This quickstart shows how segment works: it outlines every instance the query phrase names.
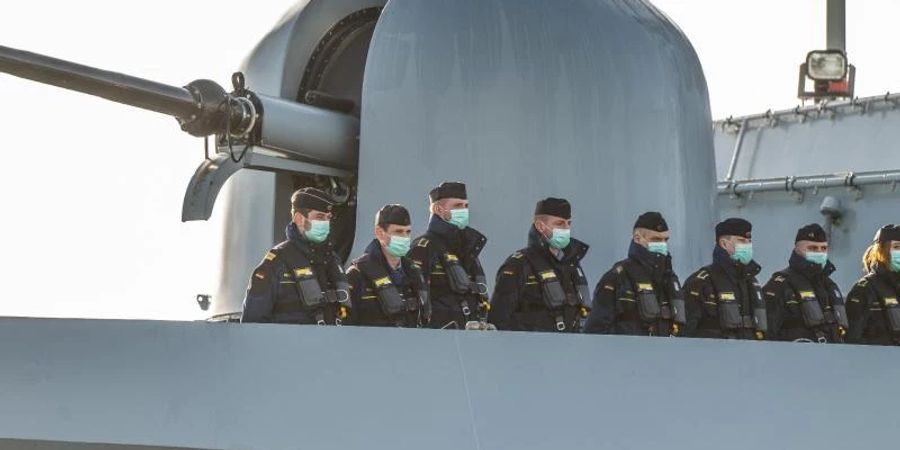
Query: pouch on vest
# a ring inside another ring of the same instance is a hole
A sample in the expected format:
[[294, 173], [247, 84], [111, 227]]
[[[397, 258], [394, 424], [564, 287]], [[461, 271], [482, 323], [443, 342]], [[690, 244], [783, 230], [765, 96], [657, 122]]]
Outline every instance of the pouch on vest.
[[457, 256], [445, 251], [442, 255], [442, 261], [445, 271], [450, 289], [457, 294], [467, 294], [471, 292], [471, 279], [468, 274], [462, 266]]
[[304, 306], [311, 308], [320, 306], [326, 302], [325, 295], [315, 275], [310, 267], [292, 269], [296, 281], [297, 291]]
[[564, 306], [566, 302], [566, 295], [558, 278], [553, 270], [546, 270], [537, 274], [542, 290], [544, 300], [549, 310], [555, 310]]
[[653, 289], [652, 283], [637, 283], [636, 287], [637, 291], [636, 293], [639, 312], [642, 320], [649, 323], [659, 320], [661, 316], [661, 309], [656, 295]]
[[900, 333], [900, 304], [898, 304], [896, 297], [883, 298], [884, 306], [884, 310], [887, 321], [888, 327], [892, 333]]
[[754, 328], [758, 331], [766, 333], [767, 331], [767, 312], [765, 308], [754, 308], [753, 311]]
[[687, 323], [687, 309], [684, 303], [684, 298], [681, 297], [681, 286], [679, 286], [677, 281], [672, 281], [672, 297], [669, 301], [669, 303], [672, 307], [672, 321], [678, 324], [683, 325]]
[[406, 304], [395, 285], [393, 284], [388, 276], [373, 280], [376, 290], [376, 295], [384, 313], [389, 317], [393, 317], [406, 311]]
[[877, 295], [882, 303], [886, 324], [891, 333], [896, 334], [900, 333], [900, 303], [898, 303], [897, 294], [894, 289], [876, 276], [870, 278]]
[[733, 292], [719, 292], [718, 310], [721, 328], [731, 330], [741, 328], [743, 325], [743, 318], [740, 309], [740, 305]]
[[847, 314], [845, 305], [841, 304], [833, 304], [833, 312], [835, 320], [837, 324], [845, 329], [845, 330], [849, 328], [849, 322]]
[[801, 313], [804, 323], [806, 327], [813, 327], [822, 325], [825, 321], [824, 313], [819, 302], [812, 291], [802, 291], [798, 293]]

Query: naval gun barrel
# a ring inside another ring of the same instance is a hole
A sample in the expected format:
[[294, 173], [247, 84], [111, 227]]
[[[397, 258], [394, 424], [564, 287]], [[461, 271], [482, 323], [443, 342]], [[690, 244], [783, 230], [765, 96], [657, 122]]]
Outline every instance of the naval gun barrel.
[[234, 91], [229, 93], [212, 80], [196, 80], [183, 87], [172, 86], [132, 76], [95, 68], [31, 52], [0, 46], [0, 72], [43, 83], [96, 96], [116, 102], [176, 117], [183, 131], [198, 137], [214, 135], [271, 150], [290, 158], [319, 163], [333, 167], [353, 169], [357, 163], [359, 119], [340, 112], [270, 96], [261, 95], [245, 89], [243, 75], [237, 72], [233, 77]]
[[108, 71], [21, 50], [0, 46], [0, 72], [46, 84], [97, 96], [113, 101], [173, 116], [177, 118], [187, 120], [198, 111], [198, 102], [188, 89], [168, 85], [136, 77]]

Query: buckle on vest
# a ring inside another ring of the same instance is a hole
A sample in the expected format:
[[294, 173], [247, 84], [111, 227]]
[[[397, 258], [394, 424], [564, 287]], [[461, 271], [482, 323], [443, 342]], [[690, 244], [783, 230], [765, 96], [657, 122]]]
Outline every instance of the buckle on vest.
[[341, 318], [335, 318], [335, 326], [342, 326], [343, 324], [343, 322]]
[[467, 303], [468, 302], [463, 301], [462, 303], [461, 301], [461, 308], [463, 315], [467, 318], [471, 315], [471, 311]]
[[562, 317], [557, 317], [556, 322], [556, 327], [557, 331], [561, 331], [559, 332], [565, 331], [566, 327]]
[[328, 324], [323, 320], [325, 319], [317, 319], [317, 325], [320, 326], [325, 326]]

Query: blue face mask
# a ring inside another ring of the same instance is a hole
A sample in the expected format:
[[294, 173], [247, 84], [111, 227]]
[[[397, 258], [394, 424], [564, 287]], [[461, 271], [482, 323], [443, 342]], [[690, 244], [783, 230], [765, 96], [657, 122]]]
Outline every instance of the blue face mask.
[[753, 251], [752, 244], [741, 244], [739, 243], [735, 245], [734, 253], [730, 257], [735, 261], [745, 265], [752, 261], [753, 255]]
[[805, 257], [806, 260], [811, 263], [817, 264], [823, 267], [827, 264], [827, 252], [806, 252]]
[[652, 253], [663, 255], [668, 255], [668, 247], [666, 242], [649, 242], [647, 249]]
[[571, 230], [569, 229], [553, 228], [551, 236], [548, 240], [550, 246], [556, 249], [563, 249], [569, 245], [570, 241]]
[[454, 225], [459, 229], [463, 229], [467, 227], [469, 223], [469, 211], [466, 207], [461, 209], [454, 209], [450, 210], [451, 216], [448, 222]]
[[390, 235], [390, 240], [386, 248], [388, 253], [392, 256], [396, 257], [400, 257], [404, 256], [409, 252], [411, 244], [411, 238], [407, 237]]
[[309, 230], [306, 231], [304, 235], [308, 240], [314, 243], [321, 243], [326, 240], [330, 232], [330, 221], [309, 220], [310, 226]]
[[895, 272], [900, 272], [900, 250], [891, 250], [891, 270]]

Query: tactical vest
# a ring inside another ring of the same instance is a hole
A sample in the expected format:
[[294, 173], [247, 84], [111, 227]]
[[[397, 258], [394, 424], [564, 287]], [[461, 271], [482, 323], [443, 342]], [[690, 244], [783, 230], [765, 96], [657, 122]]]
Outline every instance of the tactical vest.
[[[470, 306], [470, 300], [474, 300], [475, 305], [487, 305], [487, 289], [486, 278], [480, 262], [476, 255], [471, 258], [471, 274], [465, 268], [459, 256], [448, 251], [441, 238], [433, 233], [428, 232], [426, 235], [438, 256], [445, 271], [450, 291], [460, 297], [459, 304], [466, 321], [474, 320], [473, 312]], [[475, 250], [480, 251], [480, 248]]]
[[559, 332], [566, 331], [565, 315], [567, 307], [571, 309], [576, 318], [570, 326], [571, 330], [576, 331], [580, 328], [581, 318], [586, 317], [590, 309], [591, 296], [587, 281], [582, 270], [577, 263], [571, 263], [561, 271], [563, 276], [568, 278], [574, 288], [567, 292], [563, 281], [544, 256], [534, 249], [526, 249], [524, 254], [541, 288], [543, 302], [556, 322], [556, 327]]
[[[719, 324], [722, 330], [737, 330], [742, 328], [767, 333], [767, 318], [765, 304], [762, 298], [760, 285], [756, 279], [752, 279], [752, 287], [748, 289], [749, 299], [742, 299], [738, 293], [740, 287], [735, 285], [722, 268], [714, 264], [704, 268], [708, 273], [715, 296], [719, 319]], [[752, 309], [752, 315], [748, 314]]]
[[358, 261], [356, 264], [360, 272], [367, 280], [374, 289], [383, 313], [398, 326], [405, 326], [407, 316], [416, 316], [417, 327], [427, 323], [431, 315], [431, 306], [427, 288], [420, 270], [406, 258], [400, 259], [409, 283], [405, 291], [401, 292], [391, 279], [384, 265], [383, 265], [369, 257]]
[[274, 302], [275, 313], [302, 310], [313, 316], [319, 325], [326, 325], [326, 310], [333, 316], [335, 325], [340, 325], [350, 308], [349, 285], [347, 278], [342, 268], [333, 257], [327, 257], [315, 264], [320, 269], [315, 271], [311, 260], [291, 242], [286, 241], [273, 248], [272, 253], [283, 259], [291, 275], [290, 287], [282, 286]]
[[[671, 321], [680, 327], [687, 323], [685, 303], [681, 295], [681, 289], [676, 279], [670, 279], [672, 286], [664, 285], [655, 287], [650, 276], [644, 268], [638, 263], [629, 259], [621, 263], [629, 282], [633, 287], [640, 317], [642, 321], [651, 326], [660, 320]], [[657, 292], [658, 287], [663, 292]]]
[[900, 304], [898, 304], [898, 290], [884, 279], [876, 274], [871, 274], [866, 276], [874, 291], [877, 303], [881, 307], [888, 330], [893, 334], [895, 338], [900, 337]]
[[837, 339], [839, 342], [849, 327], [849, 323], [842, 295], [838, 288], [826, 278], [825, 288], [829, 291], [825, 299], [820, 299], [816, 292], [814, 287], [807, 278], [793, 270], [788, 269], [775, 274], [784, 277], [788, 286], [793, 290], [795, 298], [798, 304], [804, 326], [817, 334], [818, 339], [822, 341], [824, 337], [820, 335], [822, 327], [837, 327]]

